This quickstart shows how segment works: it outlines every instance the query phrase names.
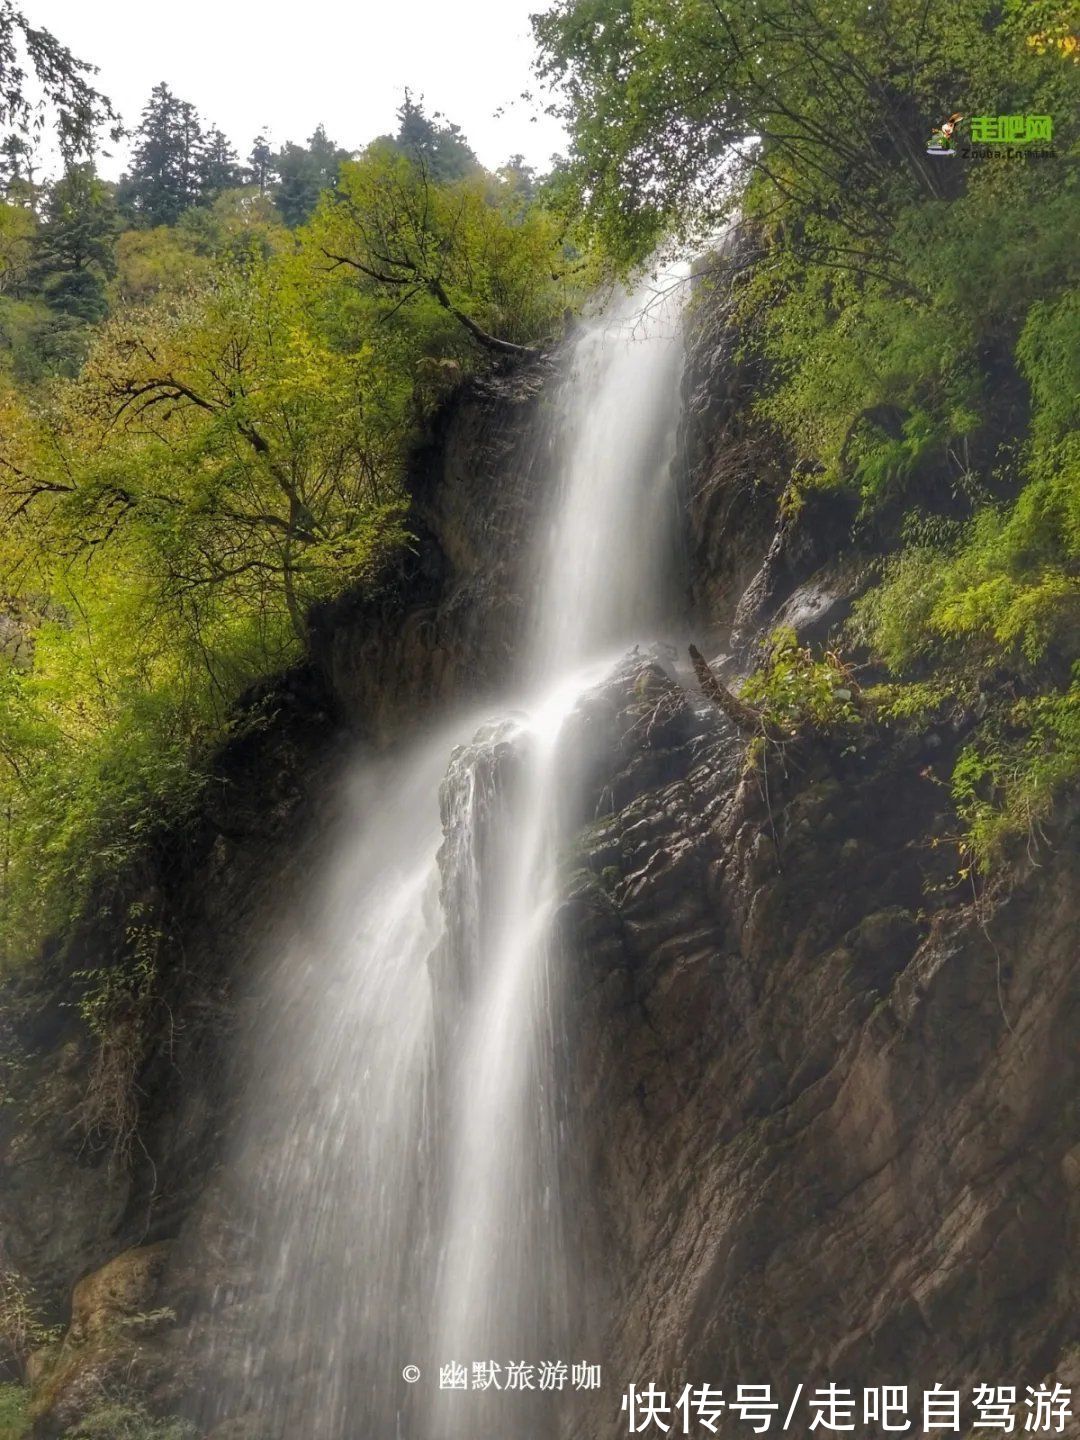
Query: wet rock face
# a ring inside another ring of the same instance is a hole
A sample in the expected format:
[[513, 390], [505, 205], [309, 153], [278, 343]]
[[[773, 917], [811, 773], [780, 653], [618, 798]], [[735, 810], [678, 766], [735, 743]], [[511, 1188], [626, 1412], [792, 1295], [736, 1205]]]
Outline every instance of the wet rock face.
[[376, 597], [347, 596], [315, 612], [310, 627], [314, 661], [352, 727], [379, 744], [391, 743], [413, 724], [418, 714], [478, 692], [505, 674], [513, 659], [523, 617], [521, 592], [523, 556], [543, 493], [540, 473], [547, 457], [542, 419], [545, 386], [554, 374], [551, 364], [541, 359], [507, 376], [474, 383], [447, 409], [429, 443], [413, 457], [409, 482], [412, 504], [409, 521], [417, 542]]
[[739, 334], [729, 322], [730, 295], [722, 274], [714, 270], [699, 279], [687, 324], [687, 350], [682, 389], [683, 411], [679, 427], [677, 463], [684, 518], [686, 580], [690, 610], [705, 639], [726, 647], [737, 603], [760, 568], [774, 535], [776, 507], [786, 479], [787, 465], [773, 438], [752, 418], [749, 409], [761, 377], [757, 369], [739, 358]]
[[434, 993], [440, 998], [440, 1013], [452, 1012], [486, 980], [478, 970], [489, 950], [499, 897], [481, 884], [482, 875], [493, 873], [496, 856], [507, 853], [516, 841], [513, 798], [520, 779], [525, 738], [515, 720], [501, 720], [482, 725], [470, 744], [458, 747], [450, 756], [447, 774], [440, 791], [440, 808], [444, 839], [438, 856], [442, 880], [440, 897], [447, 933], [430, 963]]
[[[1007, 902], [979, 913], [962, 891], [949, 890], [942, 852], [927, 843], [939, 824], [940, 793], [903, 749], [867, 742], [847, 756], [819, 747], [763, 774], [742, 772], [741, 747], [720, 723], [689, 708], [687, 733], [647, 741], [621, 680], [603, 697], [623, 738], [594, 777], [591, 799], [603, 815], [578, 837], [583, 872], [561, 915], [576, 990], [575, 1087], [590, 1118], [587, 1166], [601, 1193], [609, 1244], [603, 1265], [616, 1284], [606, 1372], [618, 1383], [769, 1382], [790, 1396], [798, 1384], [943, 1384], [1030, 1383], [1075, 1369], [1077, 1197], [1077, 853], [1074, 834], [1039, 866], [1014, 875]], [[624, 1434], [625, 1420], [607, 1400], [581, 1433]], [[688, 708], [680, 687], [651, 673], [645, 680], [675, 713]]]
[[745, 665], [776, 626], [791, 626], [805, 643], [836, 642], [853, 600], [865, 587], [872, 555], [851, 543], [857, 504], [844, 492], [801, 487], [799, 506], [783, 507], [794, 463], [777, 434], [755, 411], [755, 402], [769, 379], [762, 362], [746, 359], [733, 313], [732, 281], [753, 242], [748, 236], [702, 267], [686, 322], [686, 354], [677, 465], [683, 501], [687, 599], [699, 640], [731, 654]]

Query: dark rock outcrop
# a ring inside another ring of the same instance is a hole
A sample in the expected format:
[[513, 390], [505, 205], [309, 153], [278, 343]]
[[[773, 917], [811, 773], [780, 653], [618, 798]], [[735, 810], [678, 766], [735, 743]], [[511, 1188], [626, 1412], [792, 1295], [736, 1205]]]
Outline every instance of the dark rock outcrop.
[[712, 274], [699, 282], [687, 325], [687, 356], [682, 389], [683, 410], [678, 436], [678, 473], [683, 492], [688, 596], [691, 613], [706, 642], [726, 648], [738, 602], [761, 567], [774, 536], [777, 505], [786, 480], [787, 462], [774, 437], [751, 413], [751, 405], [760, 374], [757, 366], [740, 357], [738, 331], [729, 323], [730, 297], [723, 280]]
[[[973, 899], [934, 840], [944, 825], [941, 792], [913, 741], [815, 748], [762, 771], [743, 772], [742, 747], [719, 718], [700, 715], [677, 684], [649, 669], [636, 684], [621, 679], [592, 703], [605, 708], [609, 747], [586, 802], [605, 812], [578, 841], [585, 875], [562, 911], [564, 939], [575, 988], [575, 1086], [590, 1122], [588, 1168], [602, 1195], [614, 1324], [604, 1356], [611, 1375], [679, 1392], [683, 1383], [767, 1382], [788, 1399], [799, 1385], [908, 1383], [914, 1393], [937, 1382], [969, 1390], [988, 1378], [1025, 1387], [1052, 1373], [1067, 1383], [1077, 1369], [1077, 1133], [1080, 876], [1075, 819], [1037, 864], [1023, 856], [994, 898]], [[626, 1432], [608, 1396], [579, 1432], [595, 1436]], [[669, 715], [669, 729], [641, 732], [641, 689]]]
[[544, 387], [554, 375], [550, 363], [541, 359], [510, 376], [474, 382], [446, 409], [426, 446], [413, 457], [409, 480], [414, 546], [374, 596], [346, 596], [316, 611], [311, 620], [311, 659], [352, 728], [380, 745], [390, 744], [434, 707], [481, 693], [510, 669], [522, 618], [522, 553], [544, 493], [537, 471], [545, 459], [540, 414]]

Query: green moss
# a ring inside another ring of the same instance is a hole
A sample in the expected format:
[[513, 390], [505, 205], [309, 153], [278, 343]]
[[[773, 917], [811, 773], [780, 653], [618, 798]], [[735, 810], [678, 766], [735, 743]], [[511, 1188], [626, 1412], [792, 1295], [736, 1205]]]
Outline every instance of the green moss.
[[65, 1440], [194, 1440], [196, 1430], [188, 1421], [177, 1418], [156, 1418], [138, 1401], [120, 1398], [104, 1401], [95, 1407], [75, 1426], [65, 1433]]
[[29, 1435], [29, 1419], [27, 1413], [27, 1392], [24, 1386], [11, 1383], [0, 1384], [0, 1440], [22, 1440]]

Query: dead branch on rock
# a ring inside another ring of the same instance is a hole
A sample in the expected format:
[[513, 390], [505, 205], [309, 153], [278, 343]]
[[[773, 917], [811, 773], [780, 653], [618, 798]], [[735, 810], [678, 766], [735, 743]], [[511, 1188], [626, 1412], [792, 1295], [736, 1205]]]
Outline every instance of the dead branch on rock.
[[722, 683], [696, 646], [691, 644], [689, 648], [689, 655], [703, 693], [730, 719], [737, 729], [746, 734], [759, 735], [768, 733], [763, 712], [741, 700]]

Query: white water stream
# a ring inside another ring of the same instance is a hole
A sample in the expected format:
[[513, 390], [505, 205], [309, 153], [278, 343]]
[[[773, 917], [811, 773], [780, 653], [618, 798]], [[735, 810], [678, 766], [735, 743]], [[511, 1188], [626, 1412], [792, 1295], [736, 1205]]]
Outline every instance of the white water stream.
[[[231, 1346], [236, 1384], [207, 1403], [214, 1416], [256, 1415], [265, 1440], [350, 1440], [371, 1436], [432, 1440], [548, 1435], [574, 1395], [439, 1389], [440, 1366], [484, 1362], [597, 1362], [596, 1286], [589, 1272], [587, 1185], [574, 1173], [573, 1104], [560, 1082], [561, 986], [551, 922], [557, 899], [562, 725], [578, 700], [634, 643], [652, 641], [669, 615], [675, 508], [670, 479], [681, 359], [678, 287], [663, 301], [649, 287], [585, 327], [570, 347], [552, 405], [550, 499], [536, 554], [535, 608], [520, 671], [529, 681], [493, 715], [471, 715], [358, 776], [328, 872], [279, 942], [268, 1014], [249, 1081], [237, 1184], [257, 1235], [252, 1283], [263, 1302], [256, 1334], [242, 1331], [252, 1307], [220, 1295], [213, 1325], [222, 1354]], [[401, 1377], [408, 1364], [422, 1372], [413, 1386]]]

